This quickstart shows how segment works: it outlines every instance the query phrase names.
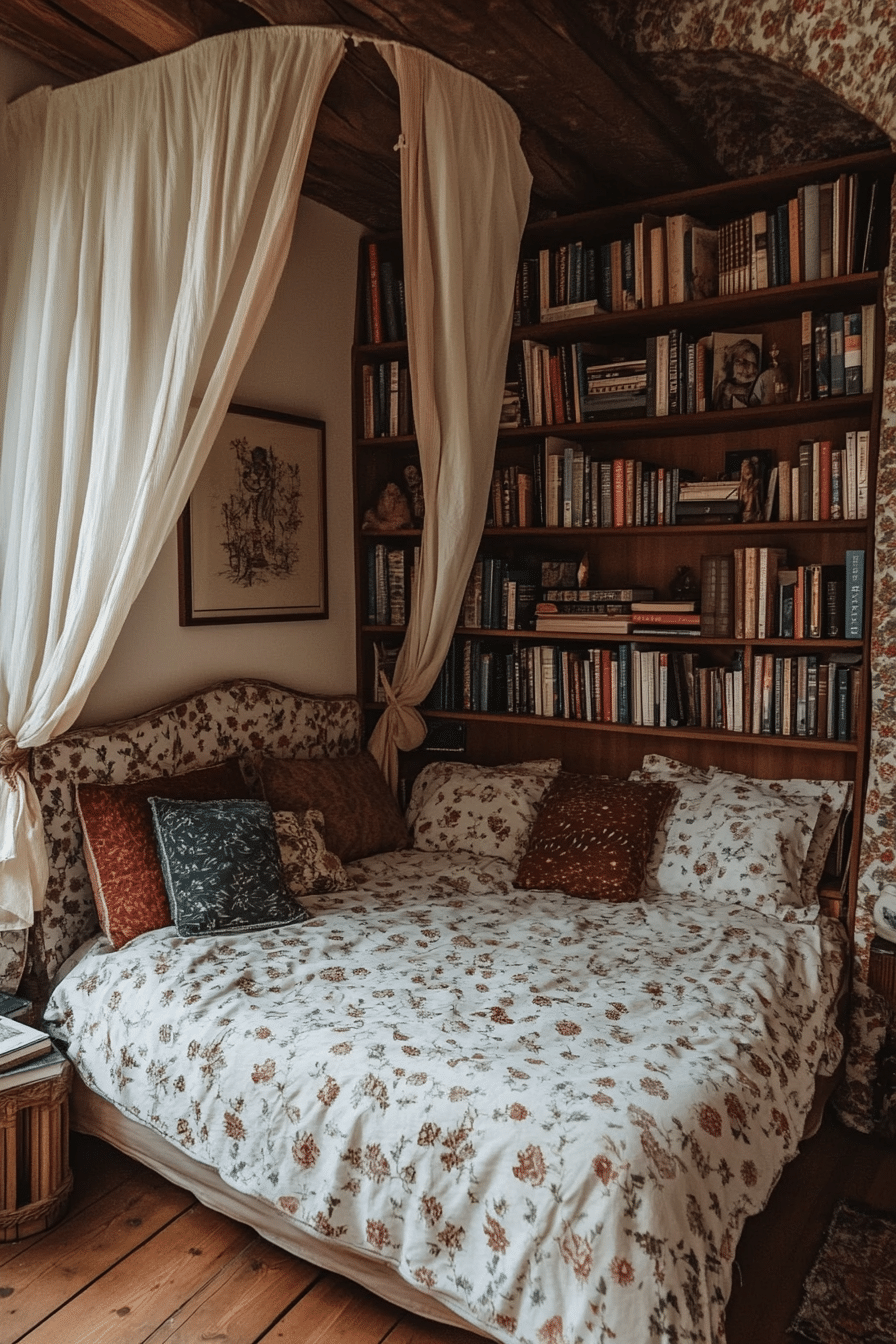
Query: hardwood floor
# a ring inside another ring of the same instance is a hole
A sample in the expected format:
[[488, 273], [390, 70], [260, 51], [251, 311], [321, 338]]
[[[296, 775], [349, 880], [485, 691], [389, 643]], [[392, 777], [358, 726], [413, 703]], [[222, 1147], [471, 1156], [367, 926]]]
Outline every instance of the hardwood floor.
[[[205, 1209], [191, 1196], [97, 1140], [73, 1134], [72, 1155], [75, 1183], [70, 1212], [54, 1229], [23, 1242], [0, 1244], [0, 1344], [240, 1344], [473, 1344], [481, 1338], [470, 1331], [437, 1325], [403, 1312], [333, 1274], [326, 1273], [275, 1248], [243, 1226]], [[785, 1331], [799, 1300], [800, 1288], [838, 1198], [849, 1197], [896, 1211], [896, 1148], [846, 1130], [830, 1117], [785, 1172], [765, 1211], [749, 1222], [738, 1250], [728, 1325], [728, 1344], [795, 1344]]]

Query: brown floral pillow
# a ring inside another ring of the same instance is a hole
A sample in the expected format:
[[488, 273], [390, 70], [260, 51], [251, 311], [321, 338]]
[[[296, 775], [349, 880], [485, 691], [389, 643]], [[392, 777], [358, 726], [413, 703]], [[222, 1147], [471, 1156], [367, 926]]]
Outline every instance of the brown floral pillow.
[[264, 796], [275, 811], [306, 812], [310, 807], [323, 813], [327, 848], [345, 864], [372, 854], [409, 847], [408, 830], [398, 805], [378, 765], [367, 751], [352, 755], [323, 759], [283, 759], [267, 756], [262, 760], [261, 777]]
[[274, 821], [286, 888], [294, 898], [348, 889], [354, 886], [338, 857], [326, 848], [323, 813], [310, 808], [302, 816], [290, 811], [274, 811]]
[[101, 928], [117, 949], [144, 932], [169, 926], [173, 922], [153, 830], [149, 796], [180, 799], [205, 800], [245, 799], [251, 796], [236, 758], [221, 764], [175, 776], [151, 778], [120, 785], [84, 784], [77, 787], [76, 799], [83, 832], [83, 847]]
[[666, 782], [636, 783], [629, 781], [609, 781], [593, 776], [561, 773], [548, 793], [533, 826], [529, 845], [515, 878], [518, 887], [563, 891], [572, 895], [615, 901], [635, 901], [638, 897], [657, 827], [675, 796], [675, 786]]

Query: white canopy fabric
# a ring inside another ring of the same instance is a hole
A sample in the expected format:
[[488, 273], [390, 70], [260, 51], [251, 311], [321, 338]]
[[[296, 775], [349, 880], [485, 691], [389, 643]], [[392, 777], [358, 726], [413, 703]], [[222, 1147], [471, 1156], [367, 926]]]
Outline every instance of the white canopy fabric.
[[[107, 659], [124, 619], [189, 496], [271, 302], [286, 258], [309, 147], [323, 94], [343, 54], [345, 34], [331, 29], [272, 27], [211, 38], [168, 57], [54, 92], [39, 90], [8, 108], [0, 127], [6, 184], [0, 227], [3, 311], [0, 353], [0, 961], [42, 904], [47, 872], [41, 817], [25, 768], [26, 751], [70, 727]], [[434, 58], [393, 44], [376, 44], [399, 80], [403, 131], [402, 180], [411, 374], [427, 503], [419, 577], [406, 643], [376, 749], [393, 781], [398, 746], [420, 741], [424, 729], [412, 706], [426, 696], [444, 658], [483, 521], [503, 388], [514, 275], [530, 182], [515, 117], [498, 96]]]
[[385, 43], [376, 43], [398, 80], [402, 115], [402, 228], [411, 389], [426, 512], [408, 623], [390, 687], [384, 684], [387, 706], [368, 743], [394, 790], [398, 781], [398, 750], [415, 748], [425, 737], [425, 724], [416, 709], [435, 682], [447, 652], [485, 520], [504, 385], [518, 252], [528, 206], [532, 178], [520, 147], [518, 119], [504, 101], [479, 82], [412, 49]]
[[[47, 741], [73, 723], [113, 646], [127, 613], [187, 499], [271, 302], [287, 255], [307, 156], [322, 96], [344, 50], [342, 34], [324, 29], [257, 29], [203, 42], [169, 57], [54, 92], [39, 90], [12, 105], [3, 120], [3, 154], [9, 183], [2, 229], [4, 318], [0, 340], [0, 559], [0, 734], [5, 768], [0, 779], [0, 928], [29, 926], [46, 886], [46, 854], [37, 798], [20, 764], [22, 750]], [[197, 411], [185, 435], [191, 398]]]

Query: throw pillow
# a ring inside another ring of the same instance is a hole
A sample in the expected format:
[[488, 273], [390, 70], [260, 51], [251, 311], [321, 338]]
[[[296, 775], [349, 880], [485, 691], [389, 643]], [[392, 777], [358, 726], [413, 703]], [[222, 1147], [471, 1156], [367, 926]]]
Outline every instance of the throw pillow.
[[177, 932], [182, 936], [259, 930], [307, 920], [307, 911], [290, 899], [285, 889], [272, 810], [267, 803], [257, 800], [196, 801], [150, 797], [149, 802], [165, 884]]
[[438, 761], [425, 766], [415, 780], [406, 816], [416, 849], [466, 852], [488, 858], [499, 858], [516, 865], [525, 851], [532, 825], [544, 797], [560, 769], [559, 759], [495, 766], [480, 766], [464, 762]]
[[216, 799], [248, 797], [249, 793], [238, 761], [234, 758], [217, 765], [174, 776], [147, 779], [119, 785], [80, 784], [75, 793], [82, 828], [84, 853], [101, 928], [115, 948], [120, 948], [140, 934], [172, 924], [172, 919], [154, 836], [151, 812], [147, 799], [151, 795], [173, 798]]
[[409, 844], [408, 830], [398, 805], [378, 765], [367, 751], [352, 755], [322, 759], [284, 759], [268, 756], [262, 759], [261, 777], [264, 796], [275, 811], [305, 812], [310, 808], [323, 813], [327, 848], [345, 864], [372, 854], [407, 848]]
[[302, 816], [290, 811], [279, 811], [273, 814], [286, 888], [295, 899], [307, 895], [348, 889], [355, 887], [338, 857], [326, 848], [323, 813], [315, 809], [309, 809]]
[[678, 790], [677, 800], [657, 834], [645, 876], [645, 889], [673, 894], [689, 892], [737, 900], [759, 906], [770, 900], [778, 907], [803, 906], [802, 875], [826, 789], [822, 782], [798, 779], [780, 780], [756, 779], [711, 767], [704, 770], [656, 756], [647, 756], [636, 777], [673, 780]]
[[646, 864], [660, 820], [675, 797], [675, 786], [664, 782], [610, 781], [595, 777], [562, 772], [553, 784], [535, 821], [528, 847], [517, 872], [516, 883], [520, 887], [562, 891], [572, 895], [622, 902], [637, 900], [642, 886]]

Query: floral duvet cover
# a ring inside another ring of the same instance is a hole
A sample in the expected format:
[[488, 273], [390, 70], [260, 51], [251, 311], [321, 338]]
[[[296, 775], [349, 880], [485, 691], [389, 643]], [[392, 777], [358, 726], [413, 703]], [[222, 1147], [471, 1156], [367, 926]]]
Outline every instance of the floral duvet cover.
[[314, 918], [277, 931], [183, 940], [170, 929], [147, 933], [117, 952], [99, 943], [62, 979], [46, 1015], [89, 1087], [312, 1234], [388, 1261], [395, 1272], [498, 1340], [542, 1344], [608, 1341], [720, 1344], [738, 1234], [747, 1216], [760, 1209], [798, 1142], [817, 1072], [834, 1068], [842, 1042], [830, 1023], [843, 952], [836, 925], [806, 912], [777, 913], [664, 895], [622, 906], [512, 888], [510, 867], [497, 860], [462, 863], [445, 855], [406, 851], [351, 866], [358, 889], [307, 901]]

